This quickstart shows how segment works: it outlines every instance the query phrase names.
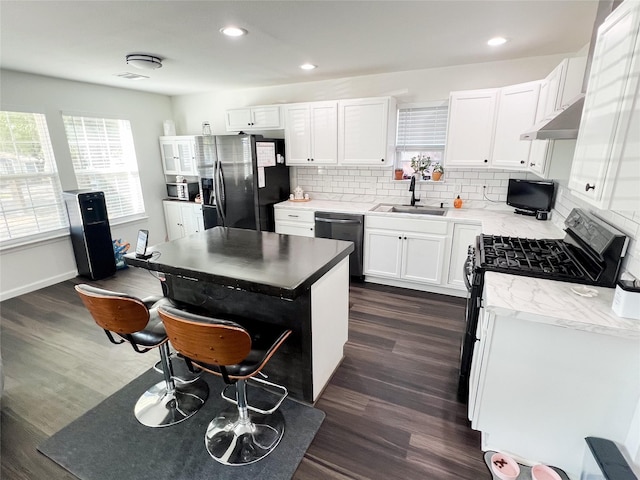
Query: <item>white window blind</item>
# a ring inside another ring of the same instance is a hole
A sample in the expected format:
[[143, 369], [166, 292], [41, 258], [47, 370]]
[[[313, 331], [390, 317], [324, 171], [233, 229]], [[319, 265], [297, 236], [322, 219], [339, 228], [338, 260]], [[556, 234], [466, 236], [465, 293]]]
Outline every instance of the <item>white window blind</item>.
[[44, 234], [67, 228], [68, 224], [66, 211], [62, 197], [62, 192], [44, 114], [6, 111], [0, 111], [0, 215], [0, 241], [7, 245], [34, 238], [46, 237]]
[[441, 106], [414, 108], [400, 108], [398, 116], [397, 143], [397, 151], [406, 150], [416, 151], [425, 150], [433, 150], [444, 149], [446, 138], [446, 134], [448, 111], [448, 106]]
[[62, 115], [71, 154], [73, 166], [79, 189], [87, 189], [104, 192], [109, 220], [144, 213], [144, 205], [130, 123], [129, 120]]

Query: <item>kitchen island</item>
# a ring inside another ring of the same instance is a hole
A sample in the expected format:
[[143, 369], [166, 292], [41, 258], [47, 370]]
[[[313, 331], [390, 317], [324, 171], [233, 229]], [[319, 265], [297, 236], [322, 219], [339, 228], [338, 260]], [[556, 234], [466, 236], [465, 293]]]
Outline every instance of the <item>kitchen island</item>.
[[267, 328], [271, 325], [284, 326], [292, 330], [292, 334], [263, 370], [272, 380], [287, 387], [292, 397], [311, 403], [315, 401], [341, 361], [348, 334], [348, 313], [349, 281], [348, 258], [354, 247], [351, 242], [291, 236], [250, 230], [217, 227], [212, 229], [152, 247], [153, 255], [150, 259], [136, 258], [134, 254], [125, 255], [125, 261], [129, 265], [158, 272], [166, 296], [193, 311], [235, 320], [250, 329]]

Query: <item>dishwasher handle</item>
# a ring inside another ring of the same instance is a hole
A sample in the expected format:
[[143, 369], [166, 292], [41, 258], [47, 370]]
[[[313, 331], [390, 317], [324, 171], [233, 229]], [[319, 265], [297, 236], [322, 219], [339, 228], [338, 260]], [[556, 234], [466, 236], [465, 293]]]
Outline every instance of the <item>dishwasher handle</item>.
[[361, 220], [351, 219], [337, 219], [327, 218], [315, 217], [315, 221], [318, 222], [332, 223], [349, 224], [362, 224]]

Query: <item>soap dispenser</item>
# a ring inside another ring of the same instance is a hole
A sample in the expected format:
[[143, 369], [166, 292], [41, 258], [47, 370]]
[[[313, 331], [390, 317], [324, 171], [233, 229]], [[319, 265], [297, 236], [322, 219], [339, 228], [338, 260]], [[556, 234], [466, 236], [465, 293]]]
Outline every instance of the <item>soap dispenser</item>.
[[461, 208], [463, 203], [463, 202], [459, 195], [455, 198], [457, 199], [454, 199], [453, 204], [455, 208]]

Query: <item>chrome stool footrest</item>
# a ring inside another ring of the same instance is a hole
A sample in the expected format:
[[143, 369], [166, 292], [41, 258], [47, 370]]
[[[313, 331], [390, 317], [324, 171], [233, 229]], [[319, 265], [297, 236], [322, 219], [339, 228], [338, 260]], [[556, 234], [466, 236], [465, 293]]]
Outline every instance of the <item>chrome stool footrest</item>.
[[[267, 408], [261, 408], [257, 405], [247, 405], [247, 409], [253, 412], [265, 415], [271, 414], [278, 409], [288, 394], [288, 390], [284, 386], [262, 379], [253, 377], [246, 380], [247, 389], [252, 392], [246, 396], [252, 400], [257, 398], [263, 400], [263, 403], [268, 403], [274, 405]], [[237, 405], [238, 404], [234, 393], [233, 397], [226, 394], [229, 387], [233, 388], [235, 393], [235, 388], [236, 384], [226, 385], [221, 394], [222, 398], [232, 404]], [[276, 394], [273, 390], [280, 392]], [[255, 383], [260, 385], [253, 385]]]

